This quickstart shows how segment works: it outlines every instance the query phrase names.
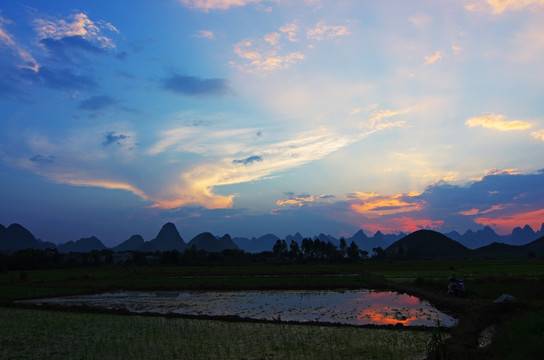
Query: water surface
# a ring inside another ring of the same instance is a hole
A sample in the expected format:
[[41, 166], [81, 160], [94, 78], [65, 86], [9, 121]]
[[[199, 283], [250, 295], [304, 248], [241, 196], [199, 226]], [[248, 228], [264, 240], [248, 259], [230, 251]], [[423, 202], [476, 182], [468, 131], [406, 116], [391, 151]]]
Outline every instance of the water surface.
[[180, 314], [186, 315], [228, 316], [233, 315], [252, 319], [309, 322], [337, 323], [355, 325], [389, 325], [402, 324], [406, 326], [436, 326], [438, 319], [442, 326], [452, 326], [456, 323], [455, 319], [437, 310], [428, 302], [413, 296], [390, 291], [381, 292], [368, 290], [330, 291], [298, 291], [198, 291], [176, 292], [122, 292], [33, 300], [25, 301], [36, 304], [83, 305], [100, 307], [110, 309], [127, 310], [134, 313]]

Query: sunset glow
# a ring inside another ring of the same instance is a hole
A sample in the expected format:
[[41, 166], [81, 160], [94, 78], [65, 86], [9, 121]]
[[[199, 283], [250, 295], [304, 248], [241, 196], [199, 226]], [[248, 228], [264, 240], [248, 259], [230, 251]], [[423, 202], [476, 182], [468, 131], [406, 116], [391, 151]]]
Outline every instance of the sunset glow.
[[184, 239], [205, 231], [252, 238], [269, 233], [282, 237], [299, 232], [306, 238], [321, 233], [344, 237], [363, 229], [369, 236], [379, 230], [383, 233], [409, 232], [424, 228], [443, 232], [477, 230], [489, 225], [500, 234], [510, 234], [515, 227], [529, 225], [537, 231], [544, 221], [544, 116], [541, 97], [544, 92], [544, 0], [472, 0], [447, 2], [411, 1], [368, 2], [364, 1], [168, 0], [160, 2], [50, 1], [4, 1], [0, 7], [0, 179], [0, 224], [20, 223], [42, 240], [57, 243], [75, 240], [71, 234], [95, 235], [110, 247], [136, 233], [150, 240], [165, 222], [176, 222]]

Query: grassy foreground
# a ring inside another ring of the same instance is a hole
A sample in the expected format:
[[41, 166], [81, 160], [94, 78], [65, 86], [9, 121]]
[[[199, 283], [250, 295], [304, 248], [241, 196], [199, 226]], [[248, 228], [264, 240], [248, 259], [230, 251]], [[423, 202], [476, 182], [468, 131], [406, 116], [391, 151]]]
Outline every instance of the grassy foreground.
[[[17, 271], [0, 274], [0, 305], [8, 306], [0, 309], [0, 358], [85, 358], [99, 356], [105, 358], [171, 358], [302, 359], [306, 358], [319, 359], [386, 359], [423, 358], [426, 352], [425, 347], [436, 333], [341, 327], [329, 327], [283, 324], [243, 323], [86, 313], [62, 312], [13, 308], [13, 300], [116, 290], [190, 290], [203, 289], [226, 290], [257, 289], [330, 289], [353, 288], [389, 289], [408, 293], [430, 301], [437, 308], [458, 318], [460, 324], [451, 330], [448, 340], [435, 343], [437, 351], [430, 353], [428, 359], [540, 359], [544, 351], [544, 259], [539, 259], [489, 260], [403, 261], [390, 262], [371, 261], [355, 264], [274, 264], [222, 265], [203, 267], [112, 267], [53, 270]], [[444, 295], [451, 272], [464, 277], [467, 290], [466, 298], [454, 298]], [[485, 329], [493, 329], [492, 343], [484, 348], [479, 347], [479, 336]], [[504, 293], [516, 296], [516, 303], [496, 304], [492, 301]]]
[[397, 331], [348, 327], [332, 327], [254, 323], [238, 323], [210, 320], [201, 320], [159, 317], [127, 316], [111, 314], [96, 314], [9, 308], [0, 308], [2, 323], [0, 327], [0, 358], [5, 359], [295, 359], [423, 359], [426, 354], [426, 345], [432, 337], [431, 332], [401, 330]]

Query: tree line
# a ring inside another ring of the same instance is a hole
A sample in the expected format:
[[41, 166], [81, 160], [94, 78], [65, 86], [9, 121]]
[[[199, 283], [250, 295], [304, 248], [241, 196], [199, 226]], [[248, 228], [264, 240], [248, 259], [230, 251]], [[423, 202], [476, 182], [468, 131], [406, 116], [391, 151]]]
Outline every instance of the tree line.
[[371, 255], [368, 251], [358, 249], [358, 245], [353, 242], [348, 245], [342, 237], [338, 247], [329, 241], [325, 242], [317, 239], [304, 238], [300, 245], [292, 240], [288, 246], [286, 240], [277, 240], [271, 250], [258, 253], [249, 253], [242, 250], [227, 249], [220, 252], [207, 252], [203, 250], [199, 250], [194, 246], [183, 251], [174, 250], [151, 252], [128, 251], [117, 253], [109, 249], [103, 250], [95, 250], [85, 253], [60, 253], [55, 249], [40, 250], [36, 249], [29, 249], [0, 254], [0, 272], [19, 270], [51, 269], [113, 265], [167, 265], [194, 266], [232, 263], [237, 264], [245, 263], [288, 262], [304, 263], [309, 262], [331, 263], [338, 262], [356, 262], [371, 259], [384, 259], [384, 252], [382, 248], [374, 248]]

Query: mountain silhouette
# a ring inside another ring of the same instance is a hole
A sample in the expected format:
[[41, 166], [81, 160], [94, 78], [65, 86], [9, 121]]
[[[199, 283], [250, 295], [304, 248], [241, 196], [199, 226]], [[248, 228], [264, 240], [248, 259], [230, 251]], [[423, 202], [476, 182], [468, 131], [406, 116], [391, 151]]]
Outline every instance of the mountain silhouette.
[[449, 238], [441, 233], [431, 230], [419, 230], [410, 234], [395, 242], [385, 249], [386, 256], [393, 257], [404, 257], [413, 259], [420, 258], [448, 258], [465, 257], [470, 254], [470, 250], [458, 242]]
[[167, 222], [161, 229], [158, 234], [156, 238], [150, 241], [150, 245], [153, 245], [154, 248], [159, 251], [176, 250], [180, 251], [180, 252], [184, 251], [186, 245], [179, 233], [176, 227], [172, 222]]
[[267, 234], [257, 238], [248, 239], [246, 238], [234, 238], [233, 240], [237, 246], [245, 251], [252, 253], [267, 251], [271, 251], [274, 245], [279, 238], [279, 237], [273, 234]]
[[[487, 257], [493, 257], [526, 256], [530, 253], [540, 254], [543, 252], [544, 222], [536, 233], [529, 225], [515, 228], [510, 235], [498, 235], [494, 230], [487, 226], [477, 231], [468, 230], [462, 235], [456, 231], [448, 232], [444, 236], [464, 247], [473, 251], [468, 252], [466, 256]], [[97, 237], [86, 238], [57, 245], [51, 242], [43, 242], [21, 225], [14, 223], [7, 228], [0, 223], [0, 251], [12, 252], [29, 248], [36, 249], [57, 249], [61, 252], [86, 252], [107, 249]], [[193, 239], [191, 245], [198, 244], [197, 248], [208, 251], [219, 251], [238, 248], [251, 253], [271, 251], [279, 237], [273, 234], [267, 234], [260, 237], [251, 239], [240, 237], [231, 239], [229, 235], [218, 238], [209, 233], [202, 233]], [[187, 247], [173, 223], [165, 223], [154, 240], [145, 242], [141, 235], [134, 235], [111, 249], [115, 251], [131, 251], [152, 252], [170, 250], [183, 251]], [[353, 236], [345, 239], [348, 245], [353, 241], [361, 250], [365, 250], [371, 253], [374, 248], [379, 247], [385, 249], [391, 246], [390, 254], [400, 255], [394, 251], [405, 252], [410, 248], [420, 256], [433, 253], [426, 248], [425, 238], [420, 246], [405, 244], [402, 250], [397, 246], [395, 251], [393, 245], [407, 237], [405, 233], [393, 234], [384, 234], [379, 230], [372, 236], [367, 236], [363, 230], [358, 230]], [[340, 242], [330, 235], [321, 234], [313, 238], [318, 238], [322, 241], [331, 241], [334, 245], [338, 246]], [[303, 238], [298, 232], [294, 235], [286, 235], [286, 242], [294, 241], [301, 245]], [[443, 249], [451, 254], [457, 254], [456, 250], [448, 246], [452, 243], [447, 243]], [[417, 231], [409, 235], [420, 237], [426, 238]], [[449, 255], [438, 252], [436, 256], [445, 257]], [[438, 244], [442, 244], [441, 240], [436, 240]], [[201, 235], [204, 239], [197, 239]]]
[[40, 243], [34, 236], [31, 232], [19, 224], [14, 223], [5, 228], [2, 224], [2, 229], [0, 229], [0, 250], [9, 251], [15, 251], [22, 250], [30, 248], [39, 249], [41, 248]]
[[134, 251], [141, 247], [143, 244], [144, 246], [144, 240], [141, 235], [132, 235], [131, 237], [120, 244], [112, 248], [113, 251], [117, 252], [130, 251]]
[[220, 238], [217, 238], [208, 232], [204, 232], [194, 237], [186, 246], [186, 248], [192, 248], [194, 245], [197, 250], [203, 250], [207, 252], [220, 252], [227, 249], [239, 249], [237, 245], [232, 241], [231, 237], [227, 234]]
[[103, 250], [107, 248], [104, 245], [99, 239], [94, 236], [87, 238], [82, 238], [76, 241], [70, 241], [66, 243], [58, 245], [57, 249], [60, 253], [81, 252], [89, 252], [95, 250]]

